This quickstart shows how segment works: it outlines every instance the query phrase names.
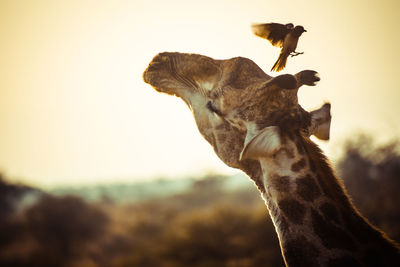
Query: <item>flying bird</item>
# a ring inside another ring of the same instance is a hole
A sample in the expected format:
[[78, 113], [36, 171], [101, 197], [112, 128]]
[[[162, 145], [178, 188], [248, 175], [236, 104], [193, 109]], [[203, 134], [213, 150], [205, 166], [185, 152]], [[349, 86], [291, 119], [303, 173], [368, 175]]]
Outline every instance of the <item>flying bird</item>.
[[267, 23], [265, 24], [253, 24], [252, 29], [254, 34], [262, 38], [269, 40], [273, 46], [279, 47], [281, 48], [281, 52], [278, 59], [272, 67], [271, 71], [279, 71], [285, 68], [288, 56], [291, 55], [292, 57], [304, 53], [295, 51], [297, 46], [298, 40], [302, 33], [306, 31], [303, 26], [298, 26], [294, 27], [292, 23], [285, 24], [273, 23]]

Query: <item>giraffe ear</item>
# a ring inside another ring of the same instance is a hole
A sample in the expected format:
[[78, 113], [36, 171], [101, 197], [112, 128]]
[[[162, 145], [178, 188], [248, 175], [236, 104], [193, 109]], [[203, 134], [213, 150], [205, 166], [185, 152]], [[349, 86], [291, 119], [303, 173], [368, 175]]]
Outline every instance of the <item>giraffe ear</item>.
[[311, 114], [311, 127], [310, 134], [311, 134], [322, 140], [329, 140], [330, 136], [331, 115], [330, 112], [331, 105], [329, 103], [325, 103], [320, 109], [312, 111], [310, 114]]
[[282, 143], [280, 135], [280, 130], [278, 126], [271, 126], [265, 128], [258, 134], [253, 138], [246, 138], [245, 145], [240, 155], [240, 160], [249, 159], [257, 160], [261, 157], [269, 155], [277, 151]]

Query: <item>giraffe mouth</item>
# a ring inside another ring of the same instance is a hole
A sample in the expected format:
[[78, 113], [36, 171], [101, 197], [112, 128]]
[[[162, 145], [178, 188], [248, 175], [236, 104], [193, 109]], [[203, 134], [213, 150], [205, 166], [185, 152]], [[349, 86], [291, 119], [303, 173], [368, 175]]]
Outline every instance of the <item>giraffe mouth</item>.
[[164, 52], [156, 55], [149, 64], [143, 74], [143, 81], [151, 85], [156, 91], [172, 95], [179, 95], [178, 93], [179, 89], [183, 88], [188, 86], [188, 82], [180, 77], [177, 73], [176, 66], [177, 65], [176, 60], [173, 56], [173, 53]]
[[158, 91], [162, 92], [164, 90], [158, 90], [162, 88], [160, 87], [165, 87], [164, 82], [170, 77], [165, 77], [163, 76], [167, 76], [165, 72], [165, 68], [168, 61], [168, 57], [161, 54], [157, 54], [151, 61], [146, 69], [143, 74], [143, 81], [153, 86]]
[[221, 71], [220, 62], [204, 56], [196, 54], [186, 54], [174, 52], [164, 52], [156, 55], [152, 60], [143, 74], [143, 80], [159, 92], [175, 95], [180, 97], [187, 101], [187, 95], [193, 93], [197, 93], [207, 97], [221, 79]]

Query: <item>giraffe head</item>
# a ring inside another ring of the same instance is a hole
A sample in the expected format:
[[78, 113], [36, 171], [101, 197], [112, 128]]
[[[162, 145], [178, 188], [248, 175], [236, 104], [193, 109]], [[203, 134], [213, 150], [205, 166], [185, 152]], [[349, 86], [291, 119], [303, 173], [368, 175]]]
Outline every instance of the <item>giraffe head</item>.
[[[286, 74], [275, 77], [271, 77], [263, 72], [254, 62], [246, 58], [239, 57], [225, 60], [216, 60], [202, 55], [177, 53], [161, 53], [154, 57], [143, 75], [144, 81], [151, 84], [157, 91], [181, 97], [193, 111], [199, 130], [211, 144], [218, 155], [226, 164], [232, 167], [240, 167], [240, 155], [244, 147], [264, 128], [270, 126], [276, 126], [283, 130], [301, 130], [308, 134], [318, 134], [317, 137], [324, 139], [328, 138], [330, 118], [328, 105], [321, 109], [310, 113], [306, 111], [298, 104], [297, 91], [303, 85], [313, 85], [320, 80], [315, 71], [305, 70], [294, 75]], [[320, 127], [323, 123], [329, 127]]]

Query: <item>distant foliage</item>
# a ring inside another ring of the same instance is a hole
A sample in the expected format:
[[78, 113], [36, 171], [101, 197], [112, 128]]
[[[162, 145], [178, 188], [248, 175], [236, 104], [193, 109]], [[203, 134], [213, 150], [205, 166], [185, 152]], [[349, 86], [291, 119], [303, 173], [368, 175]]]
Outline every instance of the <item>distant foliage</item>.
[[0, 266], [156, 266], [284, 266], [276, 235], [266, 209], [258, 191], [254, 188], [239, 189], [234, 192], [224, 192], [221, 186], [225, 177], [211, 176], [193, 184], [192, 188], [185, 193], [124, 205], [109, 201], [95, 204], [85, 202], [80, 198], [71, 196], [59, 197], [44, 195], [32, 206], [27, 208], [21, 213], [16, 212], [8, 214], [7, 223], [1, 225], [4, 232], [10, 232], [9, 238], [0, 244]]
[[16, 206], [24, 196], [28, 193], [33, 192], [38, 190], [32, 188], [27, 186], [22, 185], [10, 184], [6, 182], [0, 173], [0, 224], [11, 214], [12, 214], [17, 207]]
[[362, 213], [366, 217], [375, 225], [381, 228], [392, 238], [400, 242], [400, 196], [399, 192], [400, 188], [400, 145], [399, 141], [395, 141], [382, 145], [376, 145], [371, 137], [363, 135], [359, 135], [345, 144], [344, 156], [338, 163], [338, 170], [355, 205]]
[[0, 262], [5, 266], [70, 266], [74, 261], [91, 253], [91, 246], [102, 239], [109, 220], [107, 215], [99, 209], [93, 206], [89, 205], [79, 198], [69, 196], [57, 198], [49, 195], [44, 194], [36, 204], [28, 208], [21, 214], [17, 212], [13, 215], [8, 217], [2, 225], [5, 233], [12, 232], [14, 237], [1, 244], [0, 249], [3, 253], [0, 254]]
[[[107, 196], [97, 202], [88, 202], [77, 196], [53, 196], [41, 192], [41, 197], [30, 205], [21, 206], [20, 203], [29, 192], [40, 192], [32, 188], [10, 184], [0, 178], [0, 266], [48, 266], [111, 267], [154, 266], [160, 267], [201, 266], [209, 267], [218, 266], [284, 266], [275, 230], [268, 216], [267, 210], [255, 186], [238, 188], [230, 191], [224, 190], [225, 177], [212, 175], [195, 182], [186, 192], [129, 203], [114, 201]], [[400, 173], [400, 144], [396, 142], [381, 146], [376, 146], [371, 138], [362, 136], [345, 144], [345, 152], [337, 167], [355, 204], [370, 221], [385, 230], [390, 237], [400, 241], [399, 177]]]

